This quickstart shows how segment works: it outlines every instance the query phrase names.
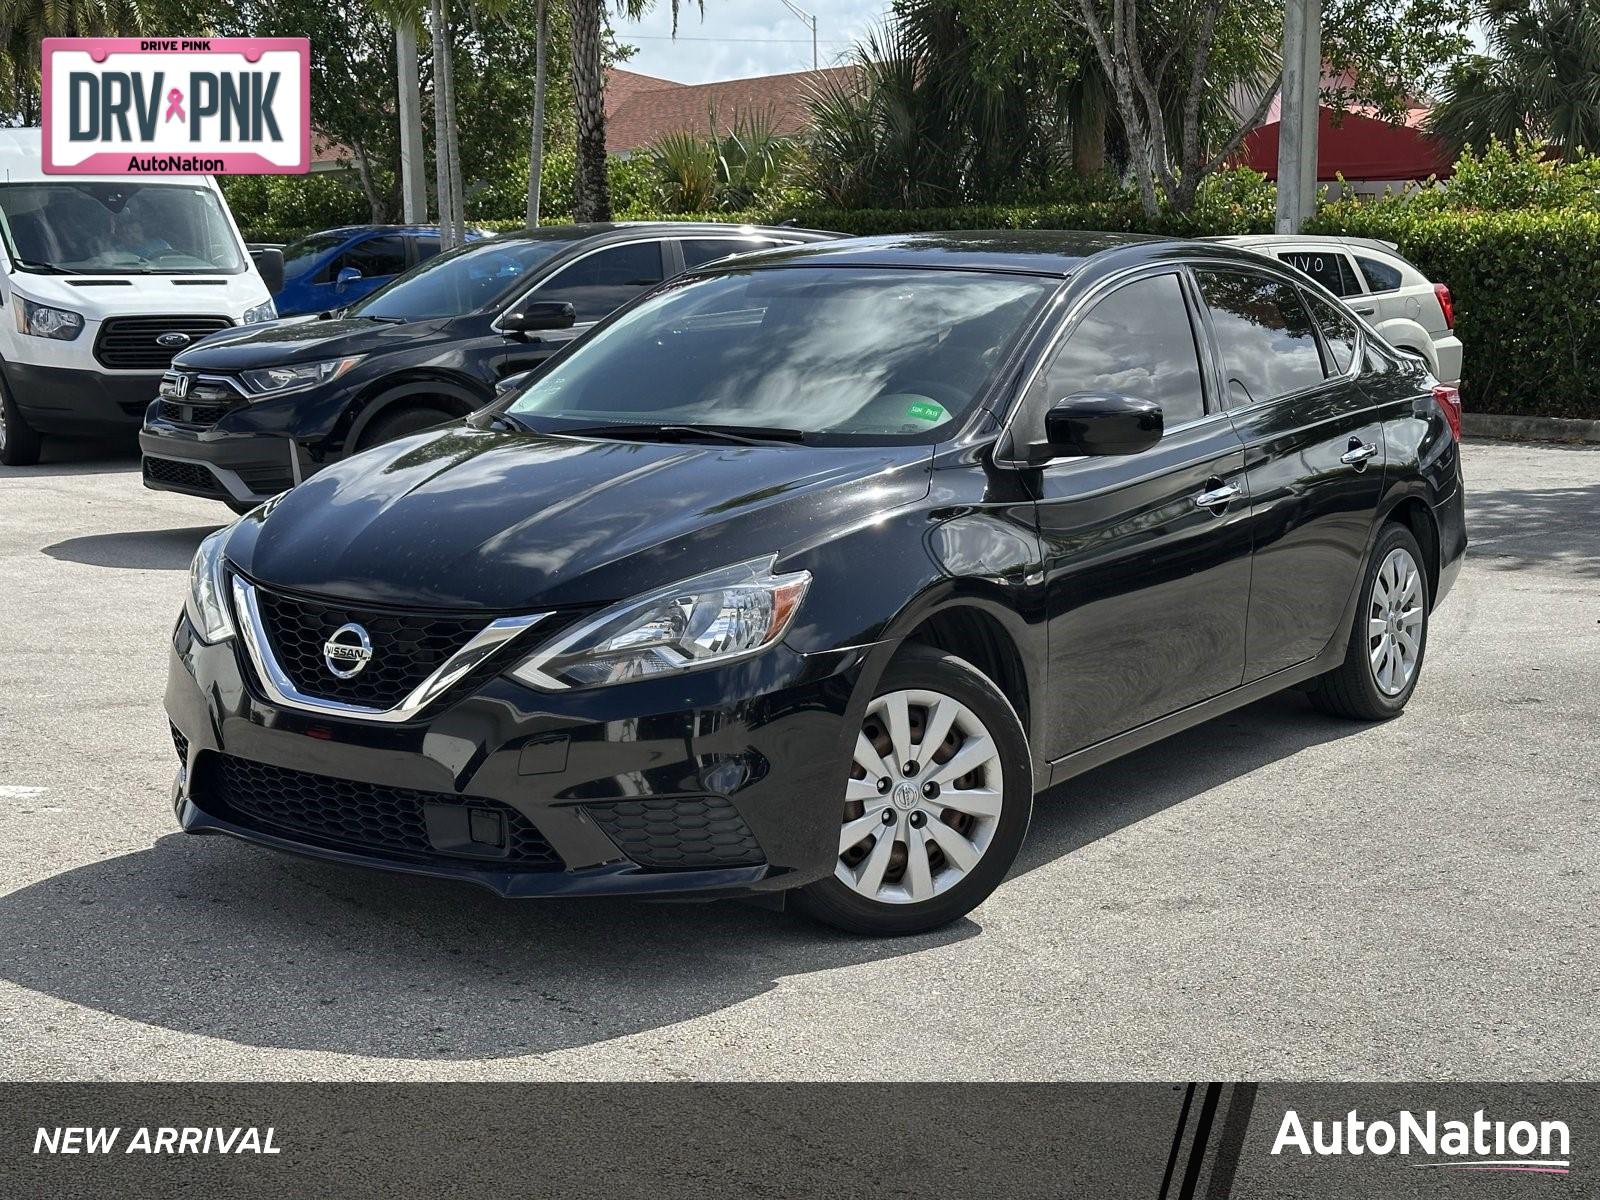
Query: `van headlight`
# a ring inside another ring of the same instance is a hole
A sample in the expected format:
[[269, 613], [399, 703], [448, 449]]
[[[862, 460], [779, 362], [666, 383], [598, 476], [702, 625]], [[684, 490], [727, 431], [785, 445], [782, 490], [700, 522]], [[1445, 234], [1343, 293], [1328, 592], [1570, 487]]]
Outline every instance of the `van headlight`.
[[66, 341], [74, 340], [81, 332], [84, 326], [84, 317], [76, 312], [46, 305], [18, 296], [15, 304], [16, 318], [19, 332], [28, 335]]
[[358, 355], [339, 359], [263, 368], [241, 372], [240, 377], [251, 396], [271, 396], [305, 389], [336, 380], [359, 363], [363, 356]]
[[246, 325], [267, 322], [277, 319], [277, 313], [274, 302], [270, 299], [268, 301], [248, 309], [243, 313], [241, 324]]
[[514, 678], [537, 687], [559, 690], [607, 685], [716, 665], [759, 653], [783, 638], [812, 580], [809, 571], [773, 574], [774, 555], [698, 576], [614, 606], [533, 654], [510, 672]]
[[185, 607], [189, 619], [202, 641], [212, 645], [235, 636], [235, 628], [226, 603], [225, 568], [222, 547], [234, 526], [230, 525], [209, 535], [200, 543], [190, 568], [189, 591]]

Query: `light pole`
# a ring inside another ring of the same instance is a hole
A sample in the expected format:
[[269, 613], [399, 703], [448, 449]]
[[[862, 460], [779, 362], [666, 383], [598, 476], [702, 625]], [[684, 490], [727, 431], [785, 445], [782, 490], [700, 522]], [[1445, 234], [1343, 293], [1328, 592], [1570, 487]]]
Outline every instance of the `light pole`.
[[813, 71], [817, 70], [819, 66], [818, 50], [817, 17], [813, 14], [808, 13], [789, 0], [781, 0], [785, 7], [804, 23], [808, 24], [811, 30], [813, 54]]
[[1317, 153], [1321, 64], [1321, 0], [1286, 0], [1283, 48], [1283, 69], [1280, 106], [1277, 196], [1275, 230], [1281, 234], [1296, 234], [1314, 211], [1317, 181]]

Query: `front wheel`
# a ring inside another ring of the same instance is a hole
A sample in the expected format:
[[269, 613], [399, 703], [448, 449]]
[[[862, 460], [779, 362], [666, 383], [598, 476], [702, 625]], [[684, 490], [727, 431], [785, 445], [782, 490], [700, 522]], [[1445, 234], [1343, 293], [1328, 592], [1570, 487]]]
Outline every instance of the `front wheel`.
[[16, 405], [7, 387], [0, 382], [0, 464], [8, 466], [30, 466], [36, 464], [40, 456], [41, 446], [41, 437], [27, 422]]
[[979, 905], [1003, 880], [1024, 841], [1032, 810], [1032, 772], [1026, 735], [1010, 702], [986, 676], [957, 656], [914, 645], [902, 651], [886, 671], [857, 737], [839, 816], [838, 857], [833, 874], [800, 890], [797, 907], [816, 919], [849, 932], [879, 936], [918, 933], [950, 923]]
[[1421, 550], [1413, 534], [1399, 523], [1389, 523], [1381, 531], [1362, 582], [1360, 602], [1342, 666], [1316, 679], [1309, 697], [1318, 708], [1333, 715], [1368, 721], [1389, 719], [1401, 713], [1418, 683], [1426, 646], [1430, 600]]

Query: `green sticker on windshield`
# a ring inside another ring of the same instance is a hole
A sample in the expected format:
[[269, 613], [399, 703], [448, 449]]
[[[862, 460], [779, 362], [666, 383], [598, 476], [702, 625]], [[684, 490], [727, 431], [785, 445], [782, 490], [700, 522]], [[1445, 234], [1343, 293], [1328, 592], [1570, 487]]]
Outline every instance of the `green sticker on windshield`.
[[943, 407], [936, 402], [928, 401], [912, 403], [907, 410], [907, 416], [913, 419], [931, 423], [941, 421], [946, 415]]

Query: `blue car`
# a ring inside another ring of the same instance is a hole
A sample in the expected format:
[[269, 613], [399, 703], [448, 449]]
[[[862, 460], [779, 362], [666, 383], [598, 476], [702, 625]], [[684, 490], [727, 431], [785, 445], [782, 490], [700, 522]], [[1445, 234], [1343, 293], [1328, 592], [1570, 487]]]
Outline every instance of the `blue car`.
[[[284, 248], [284, 283], [273, 299], [279, 316], [316, 313], [345, 307], [412, 267], [440, 253], [440, 228], [432, 225], [369, 225], [344, 227], [312, 234]], [[475, 240], [483, 235], [468, 229], [467, 240]]]

